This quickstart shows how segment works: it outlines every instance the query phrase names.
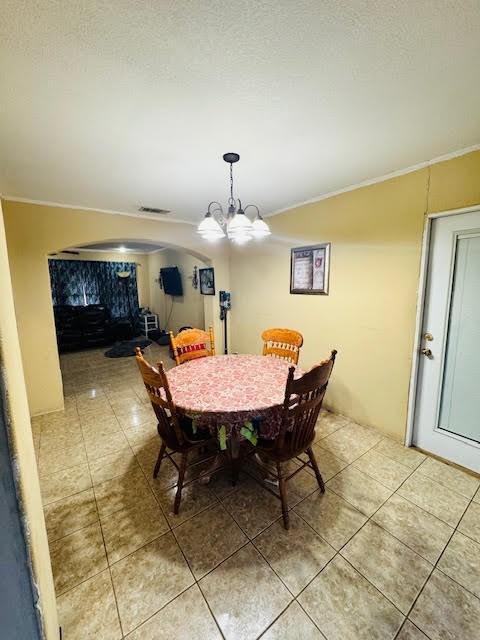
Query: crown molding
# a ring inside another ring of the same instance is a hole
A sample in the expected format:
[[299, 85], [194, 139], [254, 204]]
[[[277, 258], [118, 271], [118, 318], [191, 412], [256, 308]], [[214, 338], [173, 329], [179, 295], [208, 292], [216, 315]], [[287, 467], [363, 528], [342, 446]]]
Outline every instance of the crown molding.
[[413, 172], [446, 161], [480, 150], [480, 144], [476, 144], [450, 153], [439, 156], [427, 161], [413, 165], [403, 169], [397, 170], [381, 176], [350, 185], [341, 189], [325, 193], [313, 198], [289, 205], [270, 213], [263, 214], [263, 217], [269, 217], [295, 209], [306, 205], [315, 203], [324, 200], [364, 187], [369, 186]]
[[51, 207], [66, 209], [79, 210], [90, 212], [112, 215], [119, 215], [152, 220], [158, 222], [169, 222], [177, 224], [182, 224], [195, 225], [195, 222], [190, 221], [179, 218], [164, 218], [166, 219], [156, 218], [152, 215], [146, 215], [139, 212], [130, 212], [96, 208], [70, 204], [61, 203], [11, 196], [4, 194], [0, 194], [0, 198], [5, 201], [9, 201]]

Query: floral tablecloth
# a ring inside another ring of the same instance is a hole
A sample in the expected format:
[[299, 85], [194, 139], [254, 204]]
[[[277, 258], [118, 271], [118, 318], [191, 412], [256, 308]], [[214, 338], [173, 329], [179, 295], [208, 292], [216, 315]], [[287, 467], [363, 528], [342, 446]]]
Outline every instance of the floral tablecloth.
[[[254, 420], [259, 426], [260, 435], [265, 438], [273, 438], [278, 434], [281, 410], [284, 401], [285, 389], [290, 363], [271, 357], [252, 355], [221, 355], [199, 359], [185, 363], [168, 371], [167, 375], [174, 403], [182, 413], [194, 419], [197, 427], [207, 428], [214, 434], [220, 427], [225, 427], [227, 437], [233, 433], [238, 436], [246, 424]], [[296, 374], [300, 375], [301, 371], [297, 368]]]

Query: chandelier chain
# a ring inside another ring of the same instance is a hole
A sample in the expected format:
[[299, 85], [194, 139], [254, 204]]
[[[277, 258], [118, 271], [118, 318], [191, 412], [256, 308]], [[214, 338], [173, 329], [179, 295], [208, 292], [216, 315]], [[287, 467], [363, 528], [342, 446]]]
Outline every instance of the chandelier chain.
[[234, 164], [230, 163], [230, 198], [232, 203], [234, 201], [233, 194], [233, 165]]

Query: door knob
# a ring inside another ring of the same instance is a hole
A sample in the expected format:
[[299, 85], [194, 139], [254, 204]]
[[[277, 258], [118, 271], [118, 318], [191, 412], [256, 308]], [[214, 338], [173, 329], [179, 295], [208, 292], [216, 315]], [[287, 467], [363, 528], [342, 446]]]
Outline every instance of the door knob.
[[432, 356], [432, 352], [431, 349], [426, 348], [422, 348], [419, 352], [429, 358], [433, 357]]

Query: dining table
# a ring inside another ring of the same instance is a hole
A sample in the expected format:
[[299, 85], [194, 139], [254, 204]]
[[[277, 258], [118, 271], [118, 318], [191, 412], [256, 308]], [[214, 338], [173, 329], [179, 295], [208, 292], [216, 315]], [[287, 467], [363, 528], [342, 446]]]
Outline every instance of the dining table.
[[212, 356], [195, 359], [170, 369], [167, 374], [173, 401], [178, 411], [192, 419], [195, 429], [207, 429], [219, 438], [220, 448], [224, 449], [247, 438], [254, 444], [257, 438], [274, 439], [279, 431], [287, 379], [290, 366], [295, 368], [295, 377], [301, 374], [300, 368], [282, 359], [267, 356], [242, 354]]

